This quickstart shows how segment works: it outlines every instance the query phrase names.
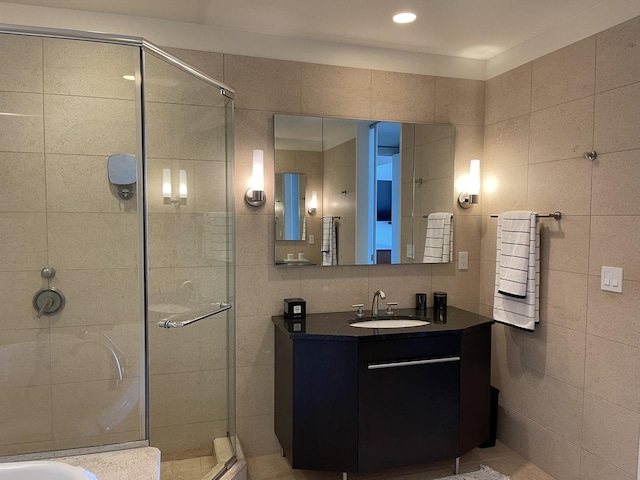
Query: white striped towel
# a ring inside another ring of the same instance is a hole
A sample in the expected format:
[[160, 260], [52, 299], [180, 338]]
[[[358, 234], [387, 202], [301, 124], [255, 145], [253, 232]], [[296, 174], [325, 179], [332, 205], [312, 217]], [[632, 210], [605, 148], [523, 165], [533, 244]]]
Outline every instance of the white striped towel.
[[453, 251], [453, 227], [452, 214], [444, 212], [430, 213], [427, 218], [427, 225], [423, 258], [423, 263], [447, 263], [452, 261]]
[[539, 322], [540, 249], [540, 233], [536, 212], [526, 211], [512, 211], [498, 215], [495, 289], [493, 316], [496, 321], [533, 331], [536, 323]]
[[332, 216], [324, 216], [322, 219], [322, 265], [324, 266], [337, 265], [336, 238], [336, 227], [335, 218]]

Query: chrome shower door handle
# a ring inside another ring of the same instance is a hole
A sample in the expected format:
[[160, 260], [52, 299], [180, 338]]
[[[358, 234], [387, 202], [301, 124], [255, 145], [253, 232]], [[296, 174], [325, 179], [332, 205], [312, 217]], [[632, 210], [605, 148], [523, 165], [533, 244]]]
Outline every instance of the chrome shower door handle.
[[191, 319], [180, 321], [171, 320], [184, 315], [174, 315], [162, 321], [158, 322], [158, 327], [165, 328], [178, 328], [183, 327], [218, 314], [224, 311], [231, 309], [232, 305], [225, 302], [219, 302], [219, 309], [212, 311], [208, 311], [203, 314]]

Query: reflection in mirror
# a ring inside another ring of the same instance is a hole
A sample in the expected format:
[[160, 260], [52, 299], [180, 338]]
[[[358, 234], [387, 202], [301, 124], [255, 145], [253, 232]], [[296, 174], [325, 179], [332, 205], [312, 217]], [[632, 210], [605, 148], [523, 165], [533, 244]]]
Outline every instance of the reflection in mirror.
[[293, 173], [276, 173], [275, 178], [275, 204], [276, 240], [300, 240], [305, 241], [306, 233], [305, 200], [306, 178], [305, 174]]
[[[305, 198], [310, 199], [313, 191], [317, 191], [317, 215], [311, 215], [305, 207], [299, 208], [301, 229], [298, 237], [285, 240], [280, 207], [276, 200], [276, 264], [291, 263], [324, 265], [348, 265], [416, 263], [439, 263], [452, 261], [451, 255], [442, 255], [433, 248], [435, 239], [427, 237], [427, 217], [431, 214], [429, 235], [433, 236], [435, 220], [446, 217], [450, 222], [454, 204], [454, 160], [455, 128], [450, 125], [430, 125], [285, 115], [274, 115], [276, 190], [280, 182], [279, 175], [289, 173], [305, 174], [306, 178]], [[442, 238], [442, 249], [452, 248], [446, 238]]]

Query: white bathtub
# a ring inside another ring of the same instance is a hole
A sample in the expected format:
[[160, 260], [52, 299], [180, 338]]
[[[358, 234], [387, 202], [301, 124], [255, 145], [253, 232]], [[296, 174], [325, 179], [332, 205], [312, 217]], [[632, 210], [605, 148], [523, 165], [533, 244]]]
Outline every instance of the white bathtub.
[[49, 461], [27, 461], [25, 462], [18, 462], [0, 463], [0, 480], [96, 480], [97, 477], [92, 473], [80, 467], [75, 467], [61, 462]]

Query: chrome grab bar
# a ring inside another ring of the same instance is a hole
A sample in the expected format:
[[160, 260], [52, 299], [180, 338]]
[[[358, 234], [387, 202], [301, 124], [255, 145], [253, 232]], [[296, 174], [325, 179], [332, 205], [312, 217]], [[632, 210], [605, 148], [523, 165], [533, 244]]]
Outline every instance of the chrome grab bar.
[[183, 314], [179, 314], [173, 315], [162, 321], [158, 322], [158, 327], [165, 328], [178, 328], [186, 326], [204, 319], [215, 315], [232, 308], [232, 305], [225, 302], [215, 302], [210, 305], [219, 305], [220, 308], [214, 311], [208, 311], [205, 313], [189, 320], [179, 321], [171, 320], [177, 317], [185, 316]]
[[387, 363], [373, 364], [368, 364], [367, 368], [370, 370], [387, 368], [391, 368], [408, 366], [441, 363], [459, 361], [461, 357], [457, 356], [451, 357], [445, 357], [421, 360], [403, 361]]

